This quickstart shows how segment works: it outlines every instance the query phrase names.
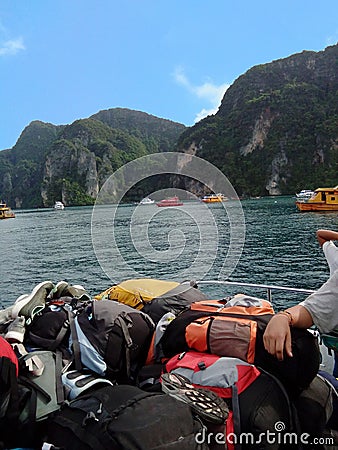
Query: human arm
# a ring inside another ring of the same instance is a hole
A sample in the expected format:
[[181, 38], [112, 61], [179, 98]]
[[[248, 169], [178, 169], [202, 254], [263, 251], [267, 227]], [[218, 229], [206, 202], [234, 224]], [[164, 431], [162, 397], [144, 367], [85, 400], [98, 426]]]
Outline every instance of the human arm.
[[264, 347], [269, 353], [277, 357], [278, 360], [284, 360], [284, 350], [287, 356], [292, 357], [291, 335], [290, 326], [294, 326], [300, 328], [307, 328], [313, 325], [313, 321], [311, 316], [307, 309], [301, 305], [296, 305], [285, 310], [285, 312], [281, 312], [272, 317], [267, 326], [263, 336]]
[[338, 232], [336, 232], [331, 230], [323, 229], [319, 229], [316, 233], [317, 239], [321, 247], [327, 241], [334, 240], [338, 240]]

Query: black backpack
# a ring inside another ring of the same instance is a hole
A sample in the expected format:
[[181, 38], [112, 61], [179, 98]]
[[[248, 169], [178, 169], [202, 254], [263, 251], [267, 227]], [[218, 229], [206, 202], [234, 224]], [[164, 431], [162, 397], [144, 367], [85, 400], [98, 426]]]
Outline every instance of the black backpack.
[[26, 344], [33, 348], [39, 348], [53, 351], [59, 349], [65, 352], [69, 346], [70, 328], [69, 317], [70, 311], [68, 311], [62, 306], [55, 308], [48, 305], [38, 314], [34, 318], [30, 325], [26, 326], [25, 341]]
[[67, 404], [49, 421], [46, 441], [50, 444], [68, 450], [153, 450], [182, 450], [207, 449], [206, 444], [200, 445], [196, 443], [195, 436], [202, 431], [202, 424], [194, 418], [188, 405], [173, 398], [166, 394], [145, 392], [135, 386], [123, 385], [115, 385], [102, 388], [81, 396]]

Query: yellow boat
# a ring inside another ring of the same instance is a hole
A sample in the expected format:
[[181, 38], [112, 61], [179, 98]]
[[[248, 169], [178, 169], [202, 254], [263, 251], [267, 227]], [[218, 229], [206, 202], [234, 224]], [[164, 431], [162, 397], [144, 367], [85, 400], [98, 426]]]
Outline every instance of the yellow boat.
[[16, 218], [14, 213], [11, 209], [11, 208], [6, 205], [6, 203], [2, 202], [0, 204], [0, 219]]
[[215, 203], [222, 202], [227, 200], [227, 197], [220, 193], [217, 194], [207, 195], [202, 198], [202, 202], [207, 203]]
[[312, 196], [308, 199], [297, 199], [296, 204], [297, 208], [301, 211], [338, 211], [338, 186], [330, 188], [317, 188]]

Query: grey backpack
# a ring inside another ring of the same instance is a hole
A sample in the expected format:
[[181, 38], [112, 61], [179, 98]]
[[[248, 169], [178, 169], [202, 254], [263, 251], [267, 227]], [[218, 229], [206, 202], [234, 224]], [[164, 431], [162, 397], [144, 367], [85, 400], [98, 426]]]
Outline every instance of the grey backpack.
[[71, 325], [71, 341], [75, 359], [75, 368], [79, 370], [83, 366], [98, 374], [118, 383], [134, 383], [140, 368], [144, 365], [149, 349], [155, 327], [154, 323], [148, 315], [127, 305], [109, 300], [94, 300], [81, 312], [75, 318]]

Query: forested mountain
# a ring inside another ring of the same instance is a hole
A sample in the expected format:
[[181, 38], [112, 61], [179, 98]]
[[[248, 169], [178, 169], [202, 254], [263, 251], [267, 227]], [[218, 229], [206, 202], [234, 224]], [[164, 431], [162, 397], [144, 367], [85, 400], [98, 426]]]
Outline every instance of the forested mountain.
[[174, 148], [178, 138], [185, 126], [168, 120], [157, 118], [146, 113], [119, 108], [100, 112], [91, 118], [78, 120], [67, 126], [56, 126], [36, 121], [27, 126], [12, 149], [0, 151], [0, 197], [16, 208], [24, 208], [46, 206], [52, 206], [56, 200], [61, 200], [67, 205], [84, 205], [93, 203], [102, 184], [116, 169], [127, 162], [144, 155], [155, 152], [167, 151]]
[[292, 194], [303, 188], [313, 188], [338, 185], [338, 44], [319, 52], [306, 51], [270, 63], [253, 67], [235, 81], [225, 94], [217, 114], [206, 118], [184, 132], [180, 137], [178, 147], [182, 151], [192, 153], [213, 163], [224, 172], [240, 195]]
[[115, 109], [103, 110], [90, 117], [108, 125], [113, 128], [120, 129], [127, 132], [142, 141], [146, 146], [148, 153], [172, 151], [173, 142], [177, 141], [178, 134], [184, 131], [186, 127], [182, 124], [174, 123], [168, 120], [164, 120], [142, 112], [123, 108], [113, 108]]
[[[13, 208], [25, 208], [41, 206], [50, 206], [57, 200], [61, 200], [67, 205], [81, 205], [93, 203], [104, 181], [118, 168], [127, 162], [149, 153], [173, 151], [187, 152], [208, 160], [219, 168], [229, 179], [239, 195], [267, 195], [292, 194], [301, 189], [338, 185], [338, 45], [333, 45], [320, 52], [307, 51], [252, 68], [238, 78], [225, 93], [217, 114], [207, 117], [192, 127], [155, 117], [143, 112], [119, 108], [100, 111], [89, 118], [78, 120], [69, 125], [58, 126], [36, 121], [26, 127], [13, 148], [0, 152], [0, 199], [6, 200]], [[185, 182], [179, 179], [180, 186], [199, 194], [203, 194], [200, 187], [191, 180]], [[146, 181], [154, 184], [155, 191], [159, 179]]]

